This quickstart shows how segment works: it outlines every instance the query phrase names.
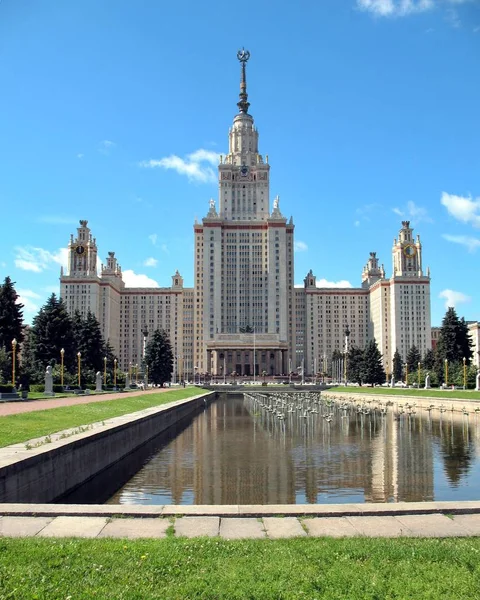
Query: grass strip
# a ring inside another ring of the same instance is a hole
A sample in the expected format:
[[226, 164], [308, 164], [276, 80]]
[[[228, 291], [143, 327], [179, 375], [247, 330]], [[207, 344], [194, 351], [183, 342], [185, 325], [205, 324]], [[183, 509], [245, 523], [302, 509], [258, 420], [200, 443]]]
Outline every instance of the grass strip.
[[243, 600], [247, 599], [266, 600], [432, 600], [442, 599], [469, 600], [480, 597], [480, 540], [476, 538], [456, 539], [334, 539], [246, 540], [230, 541], [214, 538], [145, 540], [17, 539], [2, 538], [0, 542], [0, 598], [19, 600], [91, 599], [140, 600], [158, 599], [167, 600]]
[[104, 420], [197, 395], [202, 392], [195, 388], [183, 388], [159, 393], [130, 396], [99, 402], [55, 408], [0, 417], [0, 448], [15, 443], [25, 442], [31, 439], [51, 434], [66, 429]]
[[473, 391], [456, 390], [452, 391], [433, 389], [427, 390], [403, 388], [394, 389], [385, 387], [375, 387], [339, 386], [337, 387], [331, 387], [326, 391], [339, 392], [343, 392], [363, 394], [402, 396], [439, 398], [449, 400], [458, 400], [456, 399], [475, 401], [480, 401], [480, 392]]

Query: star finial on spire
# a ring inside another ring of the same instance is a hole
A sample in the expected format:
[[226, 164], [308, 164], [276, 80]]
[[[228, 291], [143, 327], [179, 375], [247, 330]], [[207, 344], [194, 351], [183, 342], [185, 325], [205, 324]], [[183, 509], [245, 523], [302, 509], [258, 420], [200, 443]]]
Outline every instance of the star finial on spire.
[[241, 75], [239, 101], [236, 105], [239, 107], [240, 113], [248, 114], [248, 109], [250, 105], [248, 101], [247, 87], [246, 80], [246, 64], [250, 57], [250, 52], [243, 48], [237, 52], [237, 58], [241, 64]]

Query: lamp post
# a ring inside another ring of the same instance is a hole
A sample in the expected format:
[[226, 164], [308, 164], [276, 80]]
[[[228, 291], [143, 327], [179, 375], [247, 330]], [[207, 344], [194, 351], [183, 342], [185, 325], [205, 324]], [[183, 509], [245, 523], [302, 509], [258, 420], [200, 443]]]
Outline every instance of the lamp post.
[[463, 388], [465, 391], [466, 387], [466, 357], [463, 357]]
[[147, 389], [148, 385], [148, 365], [146, 365], [145, 370], [145, 386]]
[[105, 355], [104, 360], [104, 378], [103, 376], [104, 381], [104, 385], [106, 388], [106, 384], [107, 368], [107, 358]]
[[255, 325], [253, 328], [253, 382], [255, 385], [256, 377], [256, 334]]
[[386, 363], [386, 382], [388, 385], [389, 379], [389, 363], [387, 358]]
[[61, 359], [61, 386], [63, 389], [64, 383], [64, 357], [65, 351], [63, 347], [60, 351]]
[[405, 363], [405, 383], [407, 387], [408, 385], [408, 363]]
[[132, 363], [130, 360], [129, 365], [129, 369], [128, 373], [129, 377], [129, 383], [131, 383], [132, 373]]
[[136, 363], [135, 366], [135, 382], [137, 386], [138, 384], [138, 363]]
[[77, 353], [78, 377], [78, 386], [81, 387], [81, 352], [79, 352]]
[[420, 387], [421, 370], [421, 363], [419, 360], [418, 365], [418, 390]]
[[117, 360], [115, 357], [114, 362], [114, 388], [116, 389], [117, 370]]
[[446, 358], [444, 362], [445, 364], [445, 386], [448, 387], [448, 359]]
[[345, 334], [345, 342], [344, 363], [344, 382], [346, 386], [347, 384], [347, 358], [349, 350], [349, 340], [350, 332], [348, 324], [346, 325]]
[[15, 337], [12, 341], [12, 383], [15, 388], [15, 377], [16, 357], [16, 353], [17, 341]]

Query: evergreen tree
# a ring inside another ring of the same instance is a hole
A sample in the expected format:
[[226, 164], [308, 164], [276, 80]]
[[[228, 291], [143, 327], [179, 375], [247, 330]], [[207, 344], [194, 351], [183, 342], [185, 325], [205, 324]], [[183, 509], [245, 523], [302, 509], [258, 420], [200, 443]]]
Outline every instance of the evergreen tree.
[[60, 349], [65, 349], [64, 361], [65, 369], [75, 373], [76, 367], [76, 353], [73, 332], [72, 321], [62, 300], [57, 298], [53, 293], [34, 318], [31, 330], [31, 343], [32, 358], [34, 362], [32, 366], [38, 375], [45, 372], [46, 367], [60, 362]]
[[347, 380], [356, 383], [361, 384], [362, 380], [363, 356], [363, 351], [359, 348], [352, 345], [349, 349], [347, 356]]
[[423, 361], [423, 365], [426, 371], [430, 371], [433, 370], [435, 362], [435, 354], [433, 349], [429, 349], [425, 354]]
[[[104, 365], [105, 347], [99, 322], [92, 312], [89, 310], [85, 319], [83, 319], [77, 310], [73, 316], [72, 323], [76, 354], [80, 351], [81, 355], [82, 371], [84, 370], [92, 372], [103, 371]], [[89, 379], [93, 375], [89, 373]]]
[[363, 355], [362, 382], [372, 385], [384, 383], [386, 377], [382, 361], [382, 357], [375, 340], [370, 341], [365, 348]]
[[421, 362], [421, 355], [419, 349], [414, 345], [412, 345], [407, 354], [406, 361], [408, 368], [408, 372], [418, 371], [418, 363]]
[[149, 380], [156, 384], [162, 385], [166, 382], [170, 380], [173, 368], [173, 355], [170, 342], [164, 330], [156, 330], [147, 344], [145, 352], [145, 362], [149, 369]]
[[401, 355], [400, 354], [397, 347], [395, 351], [393, 358], [393, 372], [392, 370], [393, 376], [395, 381], [401, 381], [402, 377], [403, 368]]
[[463, 365], [463, 358], [465, 357], [468, 366], [472, 356], [472, 351], [471, 347], [472, 343], [468, 334], [468, 328], [464, 318], [459, 319], [454, 308], [449, 306], [443, 320], [435, 353], [435, 369], [439, 382], [444, 382], [445, 376], [445, 361], [447, 361], [449, 366], [449, 372], [457, 363]]
[[[0, 349], [4, 348], [5, 354], [4, 361], [0, 367], [1, 373], [0, 377], [6, 381], [10, 381], [12, 374], [11, 370], [13, 349], [12, 342], [15, 339], [17, 343], [15, 349], [17, 366], [18, 364], [18, 357], [24, 336], [23, 313], [22, 314], [23, 304], [17, 303], [19, 297], [14, 287], [14, 281], [13, 283], [8, 275], [0, 286]], [[10, 367], [5, 366], [9, 363]]]

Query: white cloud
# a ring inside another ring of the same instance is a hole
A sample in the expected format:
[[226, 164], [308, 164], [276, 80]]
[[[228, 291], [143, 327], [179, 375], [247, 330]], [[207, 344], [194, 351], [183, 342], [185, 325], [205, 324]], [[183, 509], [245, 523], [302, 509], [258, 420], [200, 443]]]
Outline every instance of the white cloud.
[[442, 237], [448, 241], [465, 246], [469, 252], [473, 253], [476, 249], [480, 247], [480, 239], [464, 235], [460, 235], [456, 236], [455, 235], [443, 234]]
[[152, 257], [150, 257], [146, 259], [143, 264], [147, 267], [156, 267], [158, 263], [158, 260]]
[[33, 316], [39, 311], [41, 304], [37, 301], [41, 299], [40, 295], [32, 290], [26, 289], [18, 289], [17, 292], [18, 296], [16, 303], [20, 303], [24, 305], [23, 311], [24, 317], [26, 321], [30, 321]]
[[454, 307], [454, 308], [459, 304], [463, 303], [467, 303], [471, 301], [471, 298], [467, 295], [460, 292], [448, 289], [446, 289], [440, 292], [439, 297], [445, 299], [445, 308]]
[[408, 201], [406, 207], [403, 209], [396, 207], [392, 209], [392, 212], [401, 217], [407, 217], [411, 219], [416, 224], [422, 222], [433, 222], [426, 209], [417, 205], [412, 201]]
[[155, 247], [156, 244], [158, 239], [158, 235], [154, 233], [148, 236], [149, 239]]
[[412, 14], [424, 12], [434, 8], [435, 4], [434, 0], [357, 0], [357, 7], [361, 10], [372, 13], [376, 16], [387, 17], [397, 17], [406, 16]]
[[154, 280], [143, 274], [137, 274], [132, 270], [123, 271], [123, 279], [127, 288], [133, 287], [158, 288], [159, 284]]
[[[442, 6], [455, 5], [459, 5], [470, 2], [472, 0], [356, 0], [356, 4], [359, 9], [363, 11], [368, 12], [378, 17], [403, 17], [415, 14], [421, 14]], [[454, 24], [456, 19], [458, 19], [458, 15], [448, 15], [448, 13], [454, 9], [449, 9], [447, 12], [447, 18], [453, 26], [459, 26]]]
[[168, 248], [167, 243], [166, 245], [165, 243], [161, 245], [161, 250], [165, 253], [169, 255], [170, 253], [169, 249]]
[[294, 244], [294, 251], [297, 252], [303, 252], [308, 250], [308, 247], [306, 243], [301, 241], [295, 241]]
[[78, 159], [82, 159], [84, 156], [84, 154], [82, 153], [78, 153], [77, 156]]
[[99, 143], [99, 146], [98, 151], [103, 154], [108, 155], [112, 149], [116, 147], [116, 143], [110, 140], [104, 140]]
[[357, 227], [361, 226], [360, 225], [360, 221], [358, 220], [357, 220], [354, 222], [354, 226]]
[[[321, 279], [316, 281], [316, 288], [353, 288], [352, 284], [346, 280], [341, 280], [337, 282], [329, 281], [325, 279]], [[305, 284], [295, 284], [294, 288], [303, 288]]]
[[181, 175], [186, 175], [190, 181], [205, 183], [216, 182], [216, 174], [212, 167], [218, 164], [220, 155], [218, 153], [204, 149], [199, 149], [183, 158], [176, 155], [172, 155], [159, 159], [153, 159], [141, 162], [140, 166], [144, 168], [157, 168], [170, 169], [174, 170]]
[[23, 270], [39, 273], [51, 268], [56, 264], [65, 267], [66, 269], [68, 261], [68, 248], [61, 248], [54, 252], [51, 252], [47, 250], [30, 246], [24, 247], [16, 247], [15, 250], [16, 255], [14, 262], [16, 267]]
[[480, 227], [480, 198], [464, 197], [442, 192], [441, 204], [446, 207], [448, 212], [456, 219], [464, 223], [469, 223], [476, 227]]

